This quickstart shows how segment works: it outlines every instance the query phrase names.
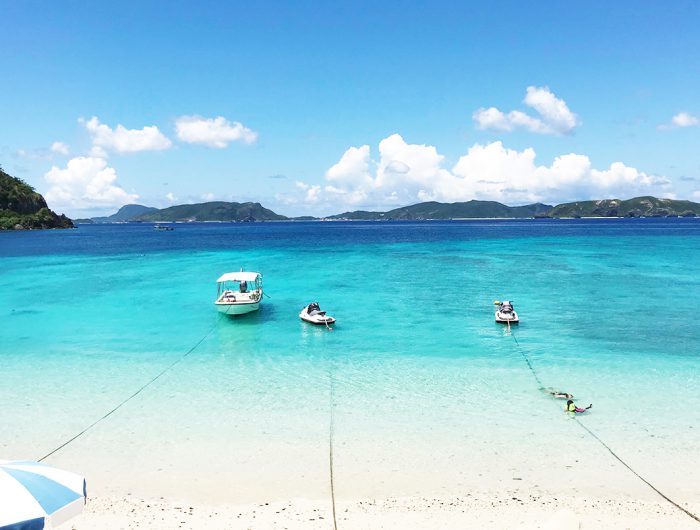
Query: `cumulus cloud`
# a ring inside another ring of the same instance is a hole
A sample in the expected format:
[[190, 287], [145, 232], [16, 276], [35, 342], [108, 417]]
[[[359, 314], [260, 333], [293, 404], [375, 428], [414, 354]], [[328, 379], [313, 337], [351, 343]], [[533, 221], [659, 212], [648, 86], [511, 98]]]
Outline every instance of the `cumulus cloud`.
[[173, 203], [179, 199], [171, 192], [168, 192], [165, 196], [167, 200], [171, 203]]
[[556, 97], [548, 87], [539, 87], [529, 86], [523, 101], [525, 105], [533, 109], [538, 113], [540, 117], [534, 117], [516, 110], [505, 113], [495, 107], [477, 109], [473, 114], [473, 118], [478, 128], [483, 130], [490, 129], [502, 131], [510, 131], [521, 129], [540, 134], [547, 134], [560, 135], [572, 132], [580, 124], [577, 116], [571, 112], [564, 100]]
[[176, 130], [178, 138], [182, 141], [187, 143], [200, 144], [215, 148], [225, 148], [232, 142], [238, 141], [247, 144], [253, 144], [257, 139], [257, 133], [246, 127], [239, 122], [230, 122], [221, 116], [212, 119], [199, 116], [182, 116], [176, 120]]
[[686, 112], [680, 112], [675, 115], [671, 119], [670, 123], [660, 125], [659, 128], [661, 130], [665, 130], [675, 128], [683, 128], [695, 126], [699, 125], [700, 121], [697, 117]]
[[100, 122], [98, 118], [93, 116], [90, 120], [79, 119], [79, 122], [83, 124], [91, 136], [93, 147], [91, 155], [97, 157], [104, 157], [109, 152], [116, 152], [121, 154], [148, 151], [168, 150], [173, 143], [164, 135], [160, 131], [157, 126], [146, 126], [141, 129], [126, 129], [123, 125], [119, 124], [113, 129], [107, 125]]
[[535, 149], [528, 148], [521, 151], [507, 148], [499, 141], [483, 145], [475, 144], [450, 168], [445, 168], [445, 159], [434, 146], [407, 143], [400, 135], [394, 134], [380, 141], [377, 160], [372, 159], [369, 146], [351, 147], [343, 155], [326, 173], [323, 187], [297, 181], [297, 188], [305, 193], [305, 202], [334, 208], [348, 206], [376, 208], [403, 205], [432, 200], [450, 202], [472, 200], [494, 200], [510, 204], [537, 202], [557, 203], [566, 201], [614, 197], [623, 198], [644, 194], [668, 195], [670, 191], [670, 180], [649, 174], [616, 161], [606, 168], [596, 169], [586, 155], [571, 153], [556, 157], [550, 165], [537, 164]]
[[56, 141], [51, 145], [50, 150], [53, 153], [63, 155], [68, 155], [69, 153], [69, 149], [68, 145], [62, 142], [58, 141]]
[[116, 184], [117, 177], [116, 172], [104, 159], [92, 157], [77, 157], [68, 161], [65, 169], [54, 166], [44, 175], [45, 179], [51, 186], [45, 195], [47, 202], [54, 208], [62, 210], [78, 210], [90, 208], [119, 207], [135, 201], [138, 195], [128, 193]]

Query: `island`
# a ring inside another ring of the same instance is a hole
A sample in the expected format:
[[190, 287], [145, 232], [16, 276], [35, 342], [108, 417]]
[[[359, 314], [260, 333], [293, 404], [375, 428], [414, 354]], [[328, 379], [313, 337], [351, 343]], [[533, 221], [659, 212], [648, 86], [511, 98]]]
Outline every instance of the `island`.
[[35, 191], [32, 187], [20, 179], [9, 175], [0, 167], [0, 230], [16, 230], [62, 228], [73, 228], [74, 226], [71, 220], [64, 215], [59, 215], [49, 209], [43, 196]]
[[494, 201], [487, 201], [471, 200], [466, 202], [444, 203], [433, 201], [420, 203], [383, 212], [361, 211], [348, 212], [330, 216], [326, 219], [369, 220], [438, 220], [492, 218], [531, 218], [549, 211], [554, 207], [539, 203], [513, 207]]
[[611, 199], [592, 201], [583, 201], [560, 204], [551, 209], [545, 216], [558, 218], [565, 217], [579, 218], [584, 217], [695, 217], [700, 215], [700, 204], [685, 200], [678, 200], [648, 196], [643, 196], [627, 200]]
[[140, 222], [246, 222], [269, 221], [403, 221], [481, 219], [574, 218], [589, 217], [700, 217], [700, 204], [689, 201], [658, 198], [646, 196], [627, 200], [611, 199], [565, 203], [554, 206], [538, 203], [516, 206], [510, 206], [494, 201], [471, 200], [463, 202], [445, 203], [430, 201], [384, 211], [370, 211], [364, 210], [350, 211], [320, 218], [311, 216], [287, 217], [264, 207], [258, 202], [234, 202], [216, 201], [172, 206], [162, 209], [136, 204], [125, 205], [111, 216], [75, 220], [77, 224]]

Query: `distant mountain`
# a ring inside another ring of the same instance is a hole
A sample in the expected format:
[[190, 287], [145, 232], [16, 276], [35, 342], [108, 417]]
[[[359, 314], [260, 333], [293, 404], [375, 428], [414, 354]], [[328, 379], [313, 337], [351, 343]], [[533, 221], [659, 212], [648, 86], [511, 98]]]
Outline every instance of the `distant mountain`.
[[682, 200], [662, 199], [649, 196], [644, 196], [627, 200], [611, 199], [592, 201], [583, 201], [561, 204], [556, 206], [550, 211], [546, 213], [546, 217], [666, 217], [670, 216], [677, 217], [693, 217], [700, 216], [700, 203]]
[[[330, 220], [440, 220], [470, 218], [476, 219], [491, 218], [600, 217], [647, 217], [682, 216], [691, 217], [700, 216], [700, 203], [651, 197], [639, 197], [624, 201], [613, 199], [574, 202], [552, 206], [540, 203], [511, 207], [498, 202], [473, 200], [465, 202], [443, 203], [433, 201], [420, 203], [383, 212], [359, 210], [323, 217]], [[76, 220], [77, 223], [107, 223], [131, 221], [160, 222], [189, 221], [229, 221], [318, 220], [311, 216], [301, 216], [290, 219], [264, 207], [259, 203], [248, 202], [244, 203], [216, 201], [194, 204], [184, 204], [161, 209], [134, 204], [124, 206], [116, 213], [110, 216]]]
[[84, 219], [76, 219], [75, 222], [79, 224], [104, 223], [127, 222], [134, 220], [140, 215], [150, 212], [159, 210], [154, 207], [149, 207], [137, 204], [130, 204], [121, 207], [116, 213], [109, 216], [95, 217]]
[[122, 207], [114, 214], [108, 217], [108, 222], [124, 222], [133, 220], [146, 213], [157, 211], [157, 208], [136, 204], [130, 204]]
[[325, 219], [333, 219], [356, 220], [377, 220], [384, 219], [386, 214], [385, 212], [380, 212], [357, 210], [358, 211], [346, 212], [342, 213], [325, 217]]
[[263, 207], [260, 203], [248, 202], [244, 203], [216, 201], [203, 203], [179, 205], [144, 213], [138, 216], [133, 220], [158, 222], [179, 221], [257, 221], [284, 220], [288, 218]]
[[48, 208], [45, 199], [30, 186], [20, 179], [13, 177], [6, 173], [0, 167], [0, 230], [59, 228], [73, 228], [73, 223], [64, 215], [58, 215]]
[[512, 207], [493, 201], [482, 201], [472, 200], [467, 202], [443, 203], [432, 201], [394, 209], [386, 212], [356, 211], [326, 217], [330, 219], [375, 220], [385, 219], [398, 220], [445, 219], [474, 218], [529, 218], [541, 215], [551, 210], [552, 206], [539, 203], [522, 206]]

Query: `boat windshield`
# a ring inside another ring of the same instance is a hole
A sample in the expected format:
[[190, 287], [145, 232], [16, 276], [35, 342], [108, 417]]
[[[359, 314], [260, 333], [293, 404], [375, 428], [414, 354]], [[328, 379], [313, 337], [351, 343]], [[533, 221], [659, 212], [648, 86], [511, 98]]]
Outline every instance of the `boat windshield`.
[[262, 286], [260, 281], [240, 280], [226, 280], [218, 283], [218, 290], [219, 294], [224, 293], [252, 293], [250, 292], [261, 290]]

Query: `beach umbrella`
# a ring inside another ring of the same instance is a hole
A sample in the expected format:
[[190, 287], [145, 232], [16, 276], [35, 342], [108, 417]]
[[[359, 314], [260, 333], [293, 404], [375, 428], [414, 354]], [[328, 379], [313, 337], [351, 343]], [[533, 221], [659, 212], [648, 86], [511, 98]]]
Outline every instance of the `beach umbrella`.
[[82, 511], [86, 498], [86, 488], [85, 479], [79, 475], [54, 468], [41, 463], [29, 461], [12, 461], [0, 460], [0, 530], [39, 530], [61, 524]]

